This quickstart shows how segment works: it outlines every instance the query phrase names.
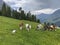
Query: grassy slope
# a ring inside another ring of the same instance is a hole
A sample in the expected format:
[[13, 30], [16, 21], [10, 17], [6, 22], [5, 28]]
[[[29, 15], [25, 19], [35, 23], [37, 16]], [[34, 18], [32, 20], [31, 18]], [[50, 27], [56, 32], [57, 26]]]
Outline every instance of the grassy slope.
[[[14, 19], [1, 16], [0, 17], [0, 45], [60, 45], [60, 30], [54, 31], [35, 31], [35, 28], [37, 24], [38, 23], [26, 21], [22, 20], [18, 20]], [[28, 33], [24, 27], [23, 31], [21, 31], [19, 30], [19, 26], [18, 25], [21, 21], [25, 23], [28, 23], [32, 25], [32, 30], [31, 28], [30, 33], [29, 31]], [[18, 31], [14, 34], [13, 34], [10, 32], [14, 29], [15, 29]]]

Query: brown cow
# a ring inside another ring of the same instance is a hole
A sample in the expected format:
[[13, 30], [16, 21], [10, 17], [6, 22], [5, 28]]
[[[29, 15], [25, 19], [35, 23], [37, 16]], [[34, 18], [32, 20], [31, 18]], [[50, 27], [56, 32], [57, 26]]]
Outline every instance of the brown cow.
[[55, 32], [56, 26], [53, 24], [49, 26], [49, 30], [54, 30]]
[[20, 30], [24, 29], [23, 28], [23, 24], [24, 26], [23, 22], [19, 24]]

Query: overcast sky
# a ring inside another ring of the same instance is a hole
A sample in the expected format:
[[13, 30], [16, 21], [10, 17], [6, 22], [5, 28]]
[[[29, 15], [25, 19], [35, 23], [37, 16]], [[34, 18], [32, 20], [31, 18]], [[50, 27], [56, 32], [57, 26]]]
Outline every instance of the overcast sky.
[[21, 7], [26, 11], [30, 11], [34, 13], [39, 13], [39, 12], [43, 13], [47, 13], [48, 14], [53, 12], [55, 8], [56, 9], [60, 8], [60, 0], [3, 0], [8, 4], [12, 7], [12, 8], [17, 9], [20, 7]]

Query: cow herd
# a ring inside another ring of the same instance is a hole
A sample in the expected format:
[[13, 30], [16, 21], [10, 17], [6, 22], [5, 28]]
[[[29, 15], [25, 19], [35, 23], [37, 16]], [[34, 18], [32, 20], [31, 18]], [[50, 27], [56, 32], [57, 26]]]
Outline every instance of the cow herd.
[[[56, 31], [57, 26], [56, 25], [52, 23], [53, 24], [45, 23], [43, 24], [38, 24], [35, 29], [36, 30], [47, 30]], [[21, 31], [25, 25], [26, 30], [29, 32], [29, 31], [32, 27], [32, 25], [28, 24], [28, 23], [24, 25], [24, 23], [20, 23], [19, 26]]]
[[[57, 27], [58, 28], [60, 29], [60, 28], [55, 25], [56, 24], [52, 24], [46, 23], [48, 24], [45, 23], [43, 24], [39, 24], [36, 26], [37, 27], [33, 29], [38, 30], [42, 30], [46, 31], [44, 30], [52, 31], [56, 31]], [[28, 32], [31, 30], [32, 26], [33, 25], [31, 25], [27, 23], [28, 24], [20, 23], [19, 25], [19, 29], [22, 30], [23, 30], [24, 26]], [[17, 30], [13, 30], [12, 33], [15, 33], [16, 31]]]

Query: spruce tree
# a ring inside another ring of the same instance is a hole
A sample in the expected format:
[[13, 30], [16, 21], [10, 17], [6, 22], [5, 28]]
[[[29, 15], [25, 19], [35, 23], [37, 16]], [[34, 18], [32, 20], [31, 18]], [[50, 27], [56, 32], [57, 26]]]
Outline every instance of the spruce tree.
[[2, 15], [5, 16], [6, 16], [6, 12], [7, 14], [6, 9], [6, 5], [3, 1], [2, 11]]
[[30, 21], [31, 21], [31, 15], [30, 10], [27, 14], [27, 15], [26, 19]]
[[11, 17], [11, 10], [10, 6], [7, 6], [7, 17]]

